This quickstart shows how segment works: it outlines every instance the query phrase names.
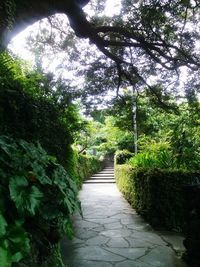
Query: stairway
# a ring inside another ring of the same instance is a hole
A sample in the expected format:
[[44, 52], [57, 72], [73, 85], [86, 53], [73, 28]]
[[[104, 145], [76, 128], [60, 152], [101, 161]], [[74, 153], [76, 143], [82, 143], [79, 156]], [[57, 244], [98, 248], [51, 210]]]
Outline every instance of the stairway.
[[101, 184], [110, 183], [108, 184], [113, 183], [115, 183], [114, 172], [114, 168], [112, 167], [105, 167], [104, 169], [96, 174], [92, 175], [88, 180], [84, 181], [84, 184], [99, 184], [97, 183]]

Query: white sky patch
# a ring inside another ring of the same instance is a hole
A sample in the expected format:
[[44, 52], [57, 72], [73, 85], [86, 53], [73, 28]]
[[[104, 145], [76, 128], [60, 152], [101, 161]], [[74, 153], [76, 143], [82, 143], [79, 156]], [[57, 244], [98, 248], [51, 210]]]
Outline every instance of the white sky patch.
[[34, 57], [32, 53], [26, 48], [26, 40], [29, 35], [31, 30], [32, 32], [34, 25], [30, 25], [30, 26], [25, 29], [25, 30], [21, 32], [12, 39], [8, 46], [8, 50], [9, 49], [13, 52], [18, 56], [23, 59], [27, 61], [32, 62], [34, 61]]
[[105, 15], [111, 17], [115, 15], [119, 15], [121, 10], [121, 0], [107, 0], [105, 10]]

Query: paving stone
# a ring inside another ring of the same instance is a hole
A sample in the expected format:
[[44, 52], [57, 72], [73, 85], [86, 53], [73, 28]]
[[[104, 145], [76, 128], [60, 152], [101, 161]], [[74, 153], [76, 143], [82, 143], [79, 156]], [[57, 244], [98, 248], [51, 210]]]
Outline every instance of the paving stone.
[[110, 263], [103, 261], [95, 261], [79, 260], [74, 260], [72, 261], [68, 261], [67, 266], [68, 267], [113, 267], [113, 265], [114, 264]]
[[129, 214], [121, 212], [123, 211], [120, 212], [119, 210], [119, 213], [115, 215], [111, 216], [114, 218], [120, 219], [123, 224], [125, 223], [123, 221], [127, 220], [129, 224], [132, 223], [133, 223], [134, 219], [135, 214], [134, 216], [134, 214]]
[[91, 230], [87, 230], [87, 231], [83, 229], [76, 229], [75, 233], [75, 237], [81, 239], [88, 239], [93, 237], [97, 235], [97, 232]]
[[119, 229], [123, 228], [123, 226], [119, 221], [117, 222], [104, 224], [105, 229], [107, 230], [111, 229], [112, 230]]
[[140, 232], [142, 231], [134, 231], [131, 236], [133, 238], [140, 240], [149, 242], [155, 245], [162, 245], [164, 246], [168, 244], [162, 240], [160, 236], [155, 233], [154, 233], [150, 231]]
[[114, 237], [113, 239], [112, 237], [106, 245], [107, 246], [113, 248], [127, 248], [129, 247], [129, 243], [123, 238], [118, 238]]
[[127, 260], [125, 261], [124, 261], [120, 263], [116, 263], [115, 266], [116, 267], [153, 267], [145, 263], [136, 262], [136, 261]]
[[108, 248], [107, 250], [118, 255], [122, 256], [127, 259], [131, 259], [134, 260], [145, 255], [146, 249], [147, 248]]
[[172, 246], [174, 250], [179, 251], [185, 251], [185, 248], [183, 244], [183, 240], [186, 238], [182, 235], [177, 233], [173, 233], [168, 231], [164, 231], [160, 232], [159, 230], [159, 235], [168, 243]]
[[133, 224], [125, 224], [128, 229], [130, 229], [138, 231], [153, 231], [152, 227], [147, 223], [137, 224], [131, 223]]
[[131, 216], [131, 214], [127, 216], [125, 213], [124, 216], [121, 216], [121, 223], [124, 224], [131, 224], [135, 223], [133, 224], [141, 226], [140, 225], [142, 224], [143, 225], [147, 224], [146, 223], [142, 218], [137, 215], [133, 214]]
[[86, 242], [87, 245], [99, 245], [99, 246], [103, 244], [106, 244], [109, 240], [109, 238], [104, 236], [95, 236], [95, 237], [88, 239]]
[[128, 214], [130, 214], [135, 215], [136, 213], [136, 211], [131, 209], [132, 208], [127, 207], [129, 208], [126, 208], [122, 209], [123, 213]]
[[125, 229], [118, 229], [114, 230], [106, 230], [102, 232], [101, 231], [101, 235], [104, 235], [108, 237], [127, 237], [131, 235], [133, 233], [129, 230]]
[[100, 226], [92, 229], [95, 230], [93, 231], [100, 233], [105, 230], [104, 226]]
[[149, 253], [144, 256], [140, 258], [140, 261], [145, 263], [149, 263], [154, 267], [174, 267], [176, 266], [176, 262], [177, 260], [175, 255], [172, 249], [168, 247], [157, 247], [149, 251]]
[[124, 257], [111, 252], [101, 248], [102, 247], [96, 246], [86, 246], [88, 247], [83, 247], [74, 251], [72, 255], [76, 260], [76, 262], [79, 258], [81, 260], [98, 261], [115, 262], [119, 262], [125, 259], [124, 258]]
[[128, 242], [130, 247], [137, 248], [143, 247], [144, 248], [151, 248], [155, 246], [155, 245], [150, 242], [149, 242], [145, 240], [138, 239], [131, 237], [125, 237], [125, 238]]
[[113, 265], [107, 262], [101, 261], [100, 262], [98, 261], [99, 262], [93, 261], [79, 261], [71, 263], [71, 266], [69, 263], [67, 267], [113, 267]]
[[96, 222], [100, 224], [114, 223], [119, 221], [119, 219], [117, 218], [108, 217], [104, 218], [96, 219], [90, 218], [89, 221], [94, 222]]

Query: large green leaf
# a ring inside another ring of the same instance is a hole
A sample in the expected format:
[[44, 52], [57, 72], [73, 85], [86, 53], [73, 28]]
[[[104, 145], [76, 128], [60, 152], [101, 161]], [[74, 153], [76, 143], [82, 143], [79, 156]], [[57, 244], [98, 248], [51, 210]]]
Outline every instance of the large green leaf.
[[34, 216], [35, 213], [37, 208], [39, 207], [43, 194], [36, 186], [30, 186], [26, 178], [22, 176], [16, 176], [12, 178], [11, 178], [9, 186], [10, 194], [12, 200], [14, 201], [16, 206], [20, 213], [21, 212], [27, 212]]

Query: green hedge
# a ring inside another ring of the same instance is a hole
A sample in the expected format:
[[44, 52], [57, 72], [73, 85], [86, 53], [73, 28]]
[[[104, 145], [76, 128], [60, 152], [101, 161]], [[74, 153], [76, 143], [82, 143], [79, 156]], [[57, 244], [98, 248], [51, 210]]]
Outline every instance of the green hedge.
[[153, 169], [149, 170], [141, 169], [135, 169], [129, 165], [115, 165], [115, 175], [118, 187], [128, 201], [136, 210], [140, 214], [151, 224], [154, 226], [163, 227], [180, 231], [184, 231], [185, 223], [185, 209], [183, 192], [182, 187], [186, 184], [194, 184], [200, 181], [200, 172], [192, 172], [180, 170], [167, 170]]
[[69, 157], [67, 161], [67, 170], [71, 177], [73, 177], [77, 184], [79, 188], [80, 188], [84, 180], [85, 180], [95, 173], [102, 169], [102, 162], [95, 157], [87, 155], [80, 154], [75, 150], [71, 150], [70, 156]]

